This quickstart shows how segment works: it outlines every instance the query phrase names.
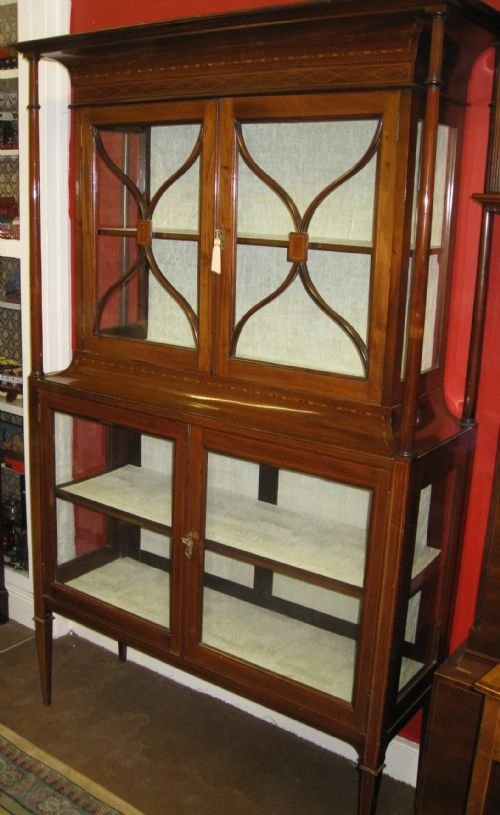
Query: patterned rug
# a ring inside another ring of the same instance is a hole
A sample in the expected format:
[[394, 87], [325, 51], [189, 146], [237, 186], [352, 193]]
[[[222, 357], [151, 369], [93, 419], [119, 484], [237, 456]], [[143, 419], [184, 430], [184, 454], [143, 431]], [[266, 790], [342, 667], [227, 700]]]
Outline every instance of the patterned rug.
[[90, 780], [33, 745], [0, 724], [0, 815], [143, 815], [139, 811]]

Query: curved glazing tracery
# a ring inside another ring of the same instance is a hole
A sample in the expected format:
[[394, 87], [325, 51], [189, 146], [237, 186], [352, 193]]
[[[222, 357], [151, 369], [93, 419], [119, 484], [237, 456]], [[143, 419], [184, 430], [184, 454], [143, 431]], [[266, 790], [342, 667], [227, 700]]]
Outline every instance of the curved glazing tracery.
[[[199, 330], [197, 314], [186, 298], [173, 284], [159, 266], [154, 252], [152, 240], [147, 241], [144, 245], [137, 239], [138, 255], [131, 264], [125, 264], [121, 277], [109, 285], [99, 299], [96, 312], [95, 328], [97, 332], [101, 327], [103, 314], [108, 303], [120, 290], [124, 291], [134, 278], [139, 278], [149, 270], [160, 286], [178, 305], [187, 319], [195, 345], [197, 344]], [[109, 154], [98, 129], [93, 129], [97, 155], [101, 158], [105, 165], [130, 194], [137, 207], [138, 218], [145, 222], [151, 222], [160, 201], [167, 191], [192, 168], [201, 155], [203, 134], [201, 125], [196, 140], [186, 160], [162, 182], [150, 198], [147, 191], [143, 192], [126, 171], [121, 168]], [[130, 227], [122, 226], [124, 236], [130, 237], [130, 232], [137, 235], [137, 225]], [[157, 234], [152, 230], [152, 238], [168, 238], [168, 233]]]
[[139, 189], [130, 176], [120, 168], [116, 162], [109, 155], [103, 143], [101, 134], [98, 128], [94, 128], [94, 137], [97, 153], [111, 172], [121, 181], [131, 194], [137, 205], [142, 218], [146, 218], [145, 213], [147, 204], [145, 196]]
[[[383, 122], [378, 121], [374, 134], [368, 147], [357, 161], [340, 175], [324, 187], [312, 200], [301, 215], [298, 207], [284, 187], [261, 167], [251, 154], [245, 142], [241, 124], [236, 123], [236, 136], [240, 156], [252, 173], [276, 195], [289, 213], [294, 231], [305, 235], [309, 230], [312, 219], [320, 206], [333, 192], [346, 183], [364, 168], [374, 156], [379, 148]], [[315, 285], [310, 274], [307, 258], [294, 260], [283, 281], [266, 296], [253, 305], [239, 320], [234, 328], [231, 345], [231, 354], [235, 354], [239, 338], [244, 327], [255, 314], [275, 300], [287, 290], [297, 278], [301, 281], [304, 290], [317, 307], [342, 330], [354, 345], [362, 364], [365, 376], [368, 368], [368, 352], [366, 344], [354, 326], [330, 305], [322, 296]]]

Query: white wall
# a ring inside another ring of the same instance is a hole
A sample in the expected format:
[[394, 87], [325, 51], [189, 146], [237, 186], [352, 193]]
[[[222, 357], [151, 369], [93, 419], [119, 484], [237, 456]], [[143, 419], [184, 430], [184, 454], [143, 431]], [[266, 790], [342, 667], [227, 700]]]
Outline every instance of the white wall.
[[[45, 367], [47, 371], [61, 369], [68, 363], [70, 346], [69, 245], [68, 178], [69, 156], [69, 81], [66, 70], [58, 64], [42, 60], [39, 67], [41, 158], [42, 263], [44, 271], [43, 290]], [[68, 33], [70, 24], [71, 0], [18, 0], [19, 41]], [[27, 134], [28, 69], [24, 60], [20, 57], [20, 113], [23, 117], [23, 134]], [[25, 188], [23, 198], [26, 208], [21, 219], [23, 224], [27, 223], [27, 171], [22, 173]], [[23, 139], [23, 158], [27, 161], [27, 138]], [[26, 308], [23, 312], [27, 319], [28, 313]]]
[[[45, 275], [44, 286], [44, 315], [47, 328], [44, 344], [47, 363], [51, 370], [63, 367], [69, 358], [70, 335], [69, 280], [68, 150], [69, 139], [67, 102], [69, 98], [69, 83], [65, 70], [56, 64], [42, 64], [40, 68], [41, 137], [42, 207], [42, 258]], [[29, 221], [28, 144], [28, 65], [20, 56], [19, 61], [19, 131], [20, 153], [20, 211], [21, 235], [19, 254], [21, 263], [23, 358], [23, 370], [25, 378], [31, 369], [30, 350]], [[70, 25], [70, 0], [18, 0], [18, 40], [25, 40], [67, 33]], [[9, 594], [9, 611], [11, 618], [32, 627], [33, 603], [31, 579], [7, 569], [6, 583]], [[26, 455], [26, 483], [29, 484], [29, 426], [26, 410], [23, 424]], [[27, 514], [30, 518], [29, 490], [27, 496]], [[29, 524], [27, 537], [31, 539]]]

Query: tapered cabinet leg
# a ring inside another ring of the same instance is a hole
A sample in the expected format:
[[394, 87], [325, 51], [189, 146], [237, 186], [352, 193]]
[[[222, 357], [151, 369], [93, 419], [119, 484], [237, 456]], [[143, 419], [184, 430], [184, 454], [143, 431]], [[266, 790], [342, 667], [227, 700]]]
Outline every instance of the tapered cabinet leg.
[[358, 764], [359, 778], [358, 807], [358, 815], [375, 815], [384, 765], [383, 764], [376, 768], [371, 768], [361, 762]]
[[127, 658], [127, 647], [126, 643], [119, 641], [118, 644], [118, 657], [120, 662], [126, 662]]
[[42, 696], [43, 703], [46, 705], [51, 705], [52, 681], [52, 650], [53, 628], [53, 616], [50, 611], [44, 615], [35, 617], [35, 628]]

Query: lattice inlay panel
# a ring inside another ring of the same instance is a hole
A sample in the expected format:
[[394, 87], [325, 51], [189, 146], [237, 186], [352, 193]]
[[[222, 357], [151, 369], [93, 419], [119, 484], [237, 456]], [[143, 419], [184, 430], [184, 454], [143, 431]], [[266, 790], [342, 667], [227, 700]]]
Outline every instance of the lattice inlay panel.
[[[0, 306], [0, 355], [21, 361], [22, 355], [21, 328], [21, 311]], [[9, 293], [17, 284], [19, 280], [19, 259], [0, 257], [0, 301], [9, 301]]]
[[22, 357], [21, 334], [21, 318], [20, 311], [14, 311], [10, 309], [5, 309], [0, 306], [0, 347], [2, 355], [20, 362]]
[[6, 291], [14, 285], [14, 281], [18, 280], [20, 272], [20, 264], [19, 259], [4, 257], [0, 257], [0, 300], [4, 300], [9, 299]]
[[17, 202], [19, 199], [19, 168], [17, 156], [0, 156], [0, 196], [13, 197]]
[[3, 79], [0, 71], [0, 111], [5, 112], [10, 112], [17, 115], [18, 103], [18, 95], [17, 78]]

